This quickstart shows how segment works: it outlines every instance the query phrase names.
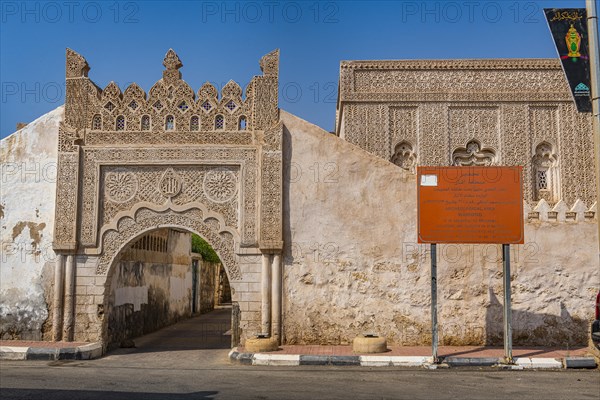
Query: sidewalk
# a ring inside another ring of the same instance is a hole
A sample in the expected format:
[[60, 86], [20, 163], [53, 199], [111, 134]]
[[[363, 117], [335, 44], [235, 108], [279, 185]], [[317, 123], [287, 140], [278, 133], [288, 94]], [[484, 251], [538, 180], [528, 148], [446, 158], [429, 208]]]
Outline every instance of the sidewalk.
[[100, 343], [70, 342], [25, 341], [17, 340], [0, 340], [0, 360], [84, 360], [98, 358], [102, 356], [102, 347]]
[[388, 346], [388, 351], [384, 353], [372, 354], [354, 354], [351, 346], [303, 345], [282, 345], [276, 352], [254, 353], [247, 352], [242, 348], [233, 348], [229, 355], [232, 362], [248, 365], [328, 365], [343, 366], [347, 365], [372, 367], [379, 366], [406, 366], [436, 368], [441, 367], [466, 366], [501, 366], [513, 369], [531, 369], [594, 368], [596, 364], [595, 359], [589, 355], [588, 347], [579, 347], [571, 349], [557, 348], [527, 347], [519, 347], [513, 348], [513, 354], [514, 364], [508, 366], [503, 363], [504, 351], [503, 347], [469, 346], [440, 346], [438, 350], [439, 364], [433, 364], [431, 354], [431, 347], [423, 346]]

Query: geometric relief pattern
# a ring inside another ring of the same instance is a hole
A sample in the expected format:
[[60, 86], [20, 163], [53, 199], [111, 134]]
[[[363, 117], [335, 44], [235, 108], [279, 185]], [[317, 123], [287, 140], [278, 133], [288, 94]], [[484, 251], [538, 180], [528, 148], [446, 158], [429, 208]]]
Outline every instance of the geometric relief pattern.
[[566, 106], [561, 106], [559, 118], [560, 130], [560, 144], [557, 151], [560, 157], [559, 168], [560, 172], [561, 192], [564, 201], [570, 204], [578, 199], [587, 204], [593, 204], [596, 200], [596, 181], [595, 177], [593, 135], [592, 122], [588, 114], [576, 112], [573, 104]]
[[281, 205], [283, 201], [282, 195], [283, 169], [282, 147], [283, 133], [283, 124], [280, 122], [265, 132], [262, 159], [262, 185], [261, 190], [263, 197], [261, 204], [260, 231], [260, 244], [261, 248], [281, 249], [283, 245], [282, 239], [283, 235], [282, 227], [283, 211]]
[[531, 169], [530, 138], [528, 134], [528, 104], [514, 104], [506, 103], [501, 106], [500, 116], [501, 120], [501, 142], [499, 146], [501, 149], [502, 165], [511, 166], [523, 166], [523, 195], [526, 202], [534, 198], [531, 189]]
[[534, 106], [529, 108], [529, 113], [530, 133], [531, 143], [534, 144], [539, 143], [545, 140], [553, 143], [557, 143], [558, 133], [558, 108], [556, 104], [552, 106]]
[[499, 142], [499, 135], [498, 112], [497, 107], [449, 107], [449, 138], [450, 148], [454, 148], [464, 145], [467, 141], [476, 138], [482, 143], [493, 148], [498, 148]]
[[432, 103], [426, 103], [419, 107], [418, 132], [418, 159], [420, 165], [433, 166], [446, 166], [450, 165], [448, 133], [448, 128], [447, 124], [448, 118], [448, 107], [442, 104]]
[[[217, 212], [223, 216], [227, 226], [235, 228], [239, 230], [237, 210], [238, 208], [237, 189], [239, 178], [239, 168], [210, 166], [175, 166], [166, 171], [163, 166], [134, 166], [127, 167], [126, 172], [118, 172], [124, 167], [105, 166], [101, 168], [103, 175], [100, 180], [104, 183], [106, 196], [101, 202], [103, 208], [101, 214], [101, 226], [110, 223], [118, 212], [131, 209], [135, 204], [143, 202], [158, 205], [163, 205], [169, 200], [176, 205], [183, 205], [195, 202], [203, 203], [209, 210]], [[115, 201], [107, 189], [112, 182], [110, 177], [121, 177], [118, 188], [127, 193], [127, 199]], [[179, 190], [177, 194], [170, 196], [162, 190], [161, 185], [164, 181], [166, 172], [171, 174], [173, 180], [178, 180]], [[222, 176], [226, 179], [209, 179], [216, 176]], [[207, 179], [212, 184], [207, 187]]]
[[351, 107], [347, 116], [348, 124], [345, 133], [345, 140], [357, 145], [365, 150], [382, 158], [389, 159], [390, 155], [390, 140], [388, 132], [388, 115], [389, 107], [385, 104], [360, 104]]
[[[235, 81], [230, 81], [219, 90], [207, 81], [196, 93], [182, 78], [180, 70], [183, 64], [172, 49], [164, 56], [162, 76], [147, 93], [134, 82], [123, 91], [112, 81], [102, 90], [88, 78], [89, 66], [82, 56], [68, 48], [66, 60], [67, 89], [65, 103], [65, 117], [59, 130], [59, 158], [54, 249], [58, 251], [83, 247], [101, 249], [98, 233], [114, 225], [116, 215], [142, 207], [183, 210], [200, 204], [205, 211], [221, 215], [224, 223], [238, 235], [240, 247], [258, 246], [260, 236], [267, 234], [282, 241], [280, 222], [267, 224], [259, 230], [259, 210], [272, 210], [271, 216], [281, 219], [281, 185], [267, 185], [269, 190], [262, 194], [261, 167], [282, 168], [280, 149], [281, 135], [269, 135], [269, 143], [262, 142], [266, 132], [279, 123], [278, 94], [279, 51], [275, 50], [261, 58], [260, 65], [263, 75], [253, 77], [244, 91]], [[275, 151], [264, 161], [263, 147], [271, 151], [275, 143]], [[276, 179], [282, 171], [273, 171], [270, 177]]]
[[455, 150], [452, 155], [452, 165], [459, 166], [490, 166], [494, 164], [496, 156], [494, 150], [486, 148], [482, 148], [480, 142], [476, 140], [472, 140], [467, 143], [465, 147], [460, 147]]
[[[85, 148], [83, 154], [83, 183], [80, 240], [85, 245], [96, 247], [96, 234], [101, 226], [108, 224], [118, 212], [128, 210], [140, 203], [162, 205], [169, 201], [176, 205], [183, 205], [199, 201], [209, 209], [223, 215], [228, 226], [242, 232], [243, 242], [248, 244], [257, 243], [256, 231], [257, 221], [257, 189], [256, 184], [258, 163], [256, 148], [238, 148], [194, 147], [181, 149], [159, 148], [132, 149], [128, 148]], [[126, 170], [131, 176], [131, 181], [137, 182], [137, 191], [125, 202], [116, 202], [101, 194], [106, 192], [107, 177]], [[216, 182], [210, 190], [204, 183], [206, 174], [214, 170], [226, 171], [232, 178], [226, 184], [235, 183], [235, 188], [228, 187], [231, 197], [215, 202]], [[165, 177], [166, 165], [171, 165], [168, 170], [179, 183], [179, 191], [170, 197], [161, 187]], [[243, 202], [238, 201], [238, 185], [241, 186]], [[183, 165], [172, 165], [174, 161]], [[241, 216], [244, 224], [239, 224]], [[151, 162], [156, 165], [143, 165]], [[128, 165], [124, 164], [123, 160], [127, 160]], [[237, 212], [241, 205], [241, 213]]]
[[411, 144], [405, 141], [403, 141], [395, 146], [394, 153], [391, 159], [391, 162], [396, 165], [409, 172], [413, 173], [415, 172], [416, 158]]
[[204, 194], [210, 201], [217, 203], [223, 203], [230, 202], [234, 197], [236, 195], [238, 178], [235, 172], [228, 169], [219, 168], [218, 170], [212, 169], [206, 173], [202, 179], [203, 184]]
[[532, 179], [533, 183], [533, 190], [535, 194], [535, 200], [539, 200], [543, 199], [552, 204], [556, 203], [560, 198], [560, 191], [558, 171], [556, 167], [557, 161], [557, 156], [554, 152], [553, 146], [549, 143], [544, 141], [536, 146], [535, 150], [535, 154], [532, 161], [532, 168], [534, 172]]
[[[572, 206], [578, 198], [590, 205], [596, 201], [596, 189], [592, 120], [590, 114], [577, 112], [559, 61], [554, 59], [515, 59], [507, 60], [492, 59], [488, 60], [435, 60], [343, 61], [340, 68], [339, 103], [336, 115], [336, 128], [339, 136], [382, 158], [403, 165], [411, 162], [409, 146], [413, 146], [419, 165], [437, 166], [454, 165], [523, 165], [523, 190], [525, 200], [533, 205], [540, 195], [556, 202], [560, 199]], [[554, 162], [549, 170], [533, 165], [544, 157], [534, 158], [536, 147], [543, 142], [552, 143], [552, 154], [560, 154], [560, 162]], [[386, 154], [373, 144], [389, 142]], [[378, 111], [381, 104], [390, 108], [388, 113]], [[386, 137], [380, 137], [382, 128]]]
[[[410, 98], [420, 102], [426, 99], [437, 101], [451, 101], [455, 98], [463, 100], [469, 98], [475, 101], [496, 99], [501, 100], [509, 92], [513, 99], [547, 100], [561, 96], [561, 100], [568, 100], [568, 88], [558, 62], [554, 60], [491, 60], [410, 60], [388, 61], [356, 61], [343, 63], [341, 67], [342, 77], [340, 91], [348, 101], [357, 100], [367, 96], [346, 96], [350, 94], [364, 94], [374, 98], [406, 101]], [[347, 80], [344, 75], [351, 75]]]
[[106, 174], [104, 179], [105, 195], [107, 200], [114, 203], [124, 203], [131, 200], [138, 190], [138, 178], [130, 171], [111, 171]]
[[[390, 122], [389, 120], [390, 142], [392, 144], [396, 144], [406, 140], [409, 143], [417, 143], [417, 114], [418, 106], [406, 106], [404, 107], [390, 107], [389, 112]], [[391, 155], [393, 156], [395, 152], [395, 148], [391, 148]]]
[[[241, 272], [233, 251], [234, 247], [234, 238], [232, 234], [226, 231], [222, 231], [205, 221], [201, 210], [196, 208], [180, 212], [169, 210], [162, 212], [155, 211], [145, 208], [136, 211], [134, 218], [124, 217], [119, 221], [116, 229], [105, 232], [102, 239], [103, 246], [101, 255], [96, 272], [99, 276], [114, 272], [111, 266], [119, 252], [138, 237], [158, 226], [181, 228], [189, 230], [200, 235], [207, 240], [219, 256], [231, 280], [242, 280]], [[215, 221], [211, 217], [209, 221]]]
[[60, 210], [63, 215], [59, 218], [57, 214], [54, 231], [54, 242], [66, 249], [74, 247], [76, 234], [77, 214], [77, 185], [79, 166], [78, 153], [59, 153], [58, 158], [58, 168], [56, 200], [56, 211]]

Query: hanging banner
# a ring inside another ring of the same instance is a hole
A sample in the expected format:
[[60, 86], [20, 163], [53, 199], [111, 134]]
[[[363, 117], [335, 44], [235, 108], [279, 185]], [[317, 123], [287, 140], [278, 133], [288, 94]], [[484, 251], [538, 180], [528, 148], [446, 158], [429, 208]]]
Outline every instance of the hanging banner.
[[557, 51], [561, 60], [563, 70], [568, 81], [578, 112], [592, 112], [592, 107], [590, 85], [589, 42], [588, 40], [586, 9], [544, 9], [545, 15], [554, 40]]

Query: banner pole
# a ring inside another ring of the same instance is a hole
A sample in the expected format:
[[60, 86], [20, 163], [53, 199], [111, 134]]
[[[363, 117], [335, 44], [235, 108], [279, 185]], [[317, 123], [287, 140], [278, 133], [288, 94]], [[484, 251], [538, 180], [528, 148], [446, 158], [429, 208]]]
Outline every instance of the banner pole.
[[432, 242], [431, 247], [431, 309], [432, 331], [432, 363], [438, 363], [438, 332], [437, 309], [437, 259], [436, 244]]
[[503, 271], [504, 293], [504, 340], [505, 362], [511, 364], [513, 363], [512, 350], [512, 331], [511, 300], [511, 284], [510, 261], [510, 244], [502, 244], [503, 256]]
[[[595, 0], [586, 0], [587, 23], [589, 40], [590, 69], [592, 108], [592, 117], [594, 141], [595, 164], [596, 180], [596, 201], [598, 206], [600, 206], [600, 52], [599, 50], [600, 42], [598, 30], [598, 23], [597, 8]], [[600, 246], [600, 224], [598, 224], [598, 228], [599, 246]], [[600, 259], [600, 248], [598, 254]]]

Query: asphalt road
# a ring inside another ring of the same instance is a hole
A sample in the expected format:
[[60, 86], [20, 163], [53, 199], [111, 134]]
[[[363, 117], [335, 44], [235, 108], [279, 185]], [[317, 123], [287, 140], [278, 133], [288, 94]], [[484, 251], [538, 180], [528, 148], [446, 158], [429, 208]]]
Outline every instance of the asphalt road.
[[497, 370], [492, 368], [468, 368], [436, 370], [387, 368], [343, 367], [260, 367], [233, 365], [227, 359], [229, 337], [223, 334], [227, 329], [228, 311], [220, 311], [212, 315], [193, 319], [147, 336], [136, 341], [137, 349], [120, 349], [101, 359], [89, 361], [0, 361], [0, 399], [86, 400], [90, 399], [167, 400], [218, 399], [489, 399], [600, 399], [600, 370], [520, 371]]

